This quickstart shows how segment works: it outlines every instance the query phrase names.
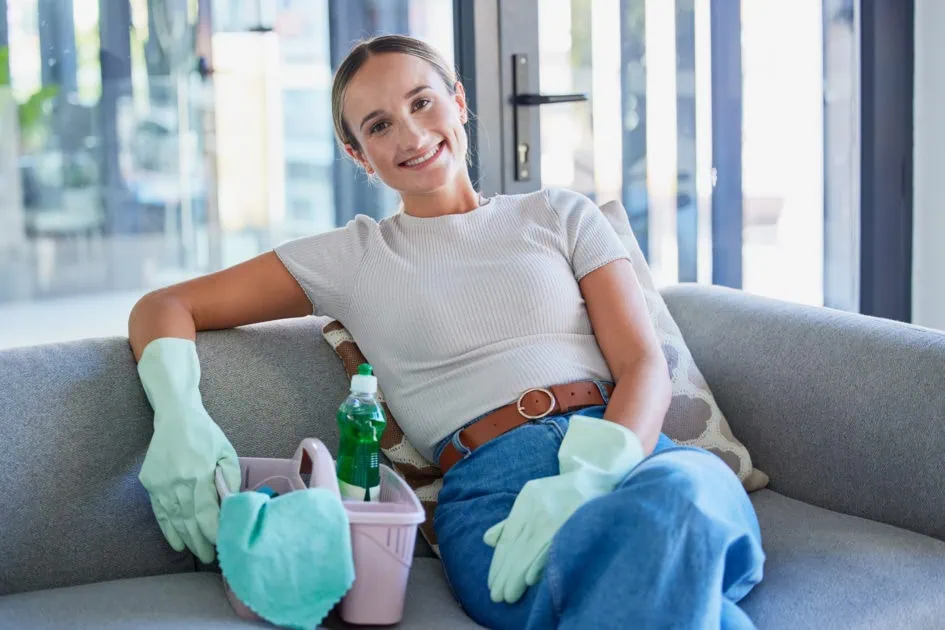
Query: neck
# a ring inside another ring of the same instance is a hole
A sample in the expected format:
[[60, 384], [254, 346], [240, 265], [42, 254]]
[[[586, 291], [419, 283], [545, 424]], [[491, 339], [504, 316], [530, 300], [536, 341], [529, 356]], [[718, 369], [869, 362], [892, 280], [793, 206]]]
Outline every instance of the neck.
[[480, 196], [473, 187], [467, 173], [464, 173], [451, 184], [435, 191], [423, 194], [403, 194], [402, 198], [405, 214], [420, 218], [429, 218], [453, 214], [460, 214], [474, 210], [479, 206]]

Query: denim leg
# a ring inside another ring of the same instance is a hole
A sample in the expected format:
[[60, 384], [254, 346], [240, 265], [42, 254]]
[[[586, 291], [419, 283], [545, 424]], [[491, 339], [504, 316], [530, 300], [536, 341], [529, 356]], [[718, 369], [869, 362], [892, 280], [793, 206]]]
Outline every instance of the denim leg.
[[[489, 628], [719, 628], [733, 630], [755, 628], [737, 604], [761, 578], [764, 559], [758, 524], [751, 504], [738, 479], [719, 458], [701, 449], [676, 446], [663, 434], [652, 455], [635, 468], [614, 492], [594, 500], [578, 510], [556, 535], [542, 580], [513, 605], [492, 603], [486, 583], [493, 552], [482, 540], [484, 531], [507, 516], [521, 487], [531, 479], [558, 474], [557, 451], [568, 425], [567, 418], [553, 418], [524, 426], [481, 447], [446, 473], [434, 520], [446, 575], [455, 596], [472, 619]], [[604, 408], [586, 409], [585, 414], [600, 417]]]
[[755, 626], [737, 604], [762, 578], [764, 556], [758, 522], [751, 503], [736, 476], [719, 458], [699, 448], [678, 447], [660, 449], [635, 468], [614, 492], [583, 505], [555, 536], [544, 577], [535, 596], [529, 628], [718, 628], [738, 630]]
[[455, 597], [469, 616], [481, 625], [494, 629], [520, 629], [525, 628], [537, 591], [531, 587], [516, 604], [495, 603], [491, 600], [488, 584], [488, 575], [494, 550], [483, 542], [483, 536], [488, 529], [508, 516], [519, 492], [528, 480], [559, 474], [557, 454], [563, 433], [557, 419], [547, 419], [541, 423], [524, 425], [478, 448], [446, 473], [434, 517], [434, 522], [445, 574]]

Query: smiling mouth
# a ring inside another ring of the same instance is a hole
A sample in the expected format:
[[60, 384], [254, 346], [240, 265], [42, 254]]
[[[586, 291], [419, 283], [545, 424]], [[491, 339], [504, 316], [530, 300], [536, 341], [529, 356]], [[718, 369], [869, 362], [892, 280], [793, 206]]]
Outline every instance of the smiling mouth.
[[421, 167], [434, 160], [442, 151], [445, 145], [445, 140], [443, 140], [424, 154], [415, 158], [402, 162], [401, 162], [399, 166], [409, 168], [414, 168]]

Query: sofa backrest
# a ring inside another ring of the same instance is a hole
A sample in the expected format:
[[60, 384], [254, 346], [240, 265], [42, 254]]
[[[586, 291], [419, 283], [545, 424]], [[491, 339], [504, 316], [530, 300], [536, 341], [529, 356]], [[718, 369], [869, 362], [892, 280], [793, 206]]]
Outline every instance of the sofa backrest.
[[945, 451], [945, 333], [911, 325], [827, 308], [819, 308], [763, 298], [720, 287], [680, 285], [661, 291], [694, 357], [736, 435], [750, 451], [754, 464], [770, 476], [770, 489], [814, 505], [902, 527], [945, 540], [945, 487], [942, 483], [942, 455]]
[[[0, 594], [143, 575], [196, 570], [192, 554], [174, 552], [165, 541], [152, 515], [149, 498], [137, 478], [152, 432], [152, 412], [140, 384], [130, 346], [125, 338], [108, 338], [0, 351], [0, 556]], [[348, 387], [342, 365], [320, 334], [319, 320], [311, 317], [230, 330], [199, 333], [197, 343], [202, 369], [201, 389], [208, 412], [227, 434], [239, 454], [246, 456], [290, 457], [303, 437], [320, 437], [334, 453], [338, 441], [334, 414]]]

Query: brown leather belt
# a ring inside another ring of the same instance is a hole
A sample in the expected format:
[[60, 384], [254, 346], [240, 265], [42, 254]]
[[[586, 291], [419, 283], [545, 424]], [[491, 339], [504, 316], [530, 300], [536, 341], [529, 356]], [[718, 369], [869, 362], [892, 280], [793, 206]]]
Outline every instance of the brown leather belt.
[[[459, 435], [461, 443], [472, 451], [478, 448], [487, 442], [528, 422], [551, 415], [559, 415], [583, 408], [606, 404], [596, 383], [592, 381], [581, 381], [543, 388], [533, 388], [523, 393], [516, 402], [500, 408], [462, 430]], [[439, 464], [443, 474], [464, 457], [450, 441], [440, 455]], [[613, 385], [605, 384], [605, 390], [610, 397], [613, 390]]]

